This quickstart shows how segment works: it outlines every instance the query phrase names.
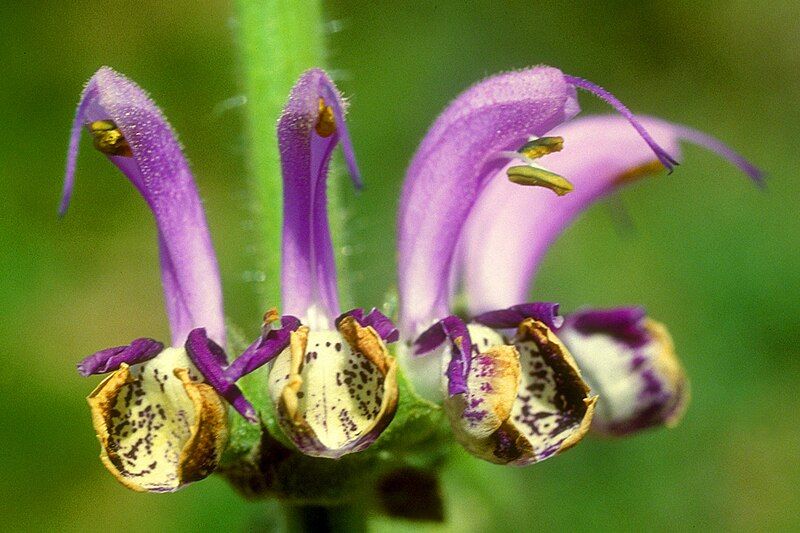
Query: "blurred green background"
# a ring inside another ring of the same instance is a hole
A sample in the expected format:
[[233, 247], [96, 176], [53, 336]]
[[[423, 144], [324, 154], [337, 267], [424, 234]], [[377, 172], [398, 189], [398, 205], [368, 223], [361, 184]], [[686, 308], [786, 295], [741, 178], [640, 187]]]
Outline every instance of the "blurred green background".
[[[684, 162], [674, 174], [636, 185], [619, 196], [633, 222], [632, 229], [616, 221], [611, 204], [594, 206], [553, 248], [536, 283], [537, 298], [562, 302], [565, 311], [583, 304], [644, 303], [653, 316], [669, 324], [693, 382], [693, 403], [678, 429], [655, 431], [624, 441], [590, 439], [563, 457], [524, 470], [492, 466], [462, 454], [444, 474], [450, 522], [440, 529], [465, 531], [686, 529], [777, 530], [798, 527], [800, 481], [797, 379], [800, 371], [800, 245], [800, 193], [795, 174], [800, 164], [800, 40], [800, 3], [755, 1], [571, 2], [420, 3], [326, 2], [331, 68], [351, 102], [350, 126], [368, 188], [352, 205], [351, 283], [357, 304], [374, 306], [394, 279], [394, 216], [404, 168], [430, 122], [450, 99], [476, 79], [506, 69], [545, 62], [608, 87], [637, 112], [660, 116], [705, 130], [732, 144], [769, 172], [769, 189], [760, 193], [734, 168], [698, 148], [686, 148]], [[226, 104], [241, 93], [233, 8], [229, 1], [107, 2], [84, 1], [3, 2], [0, 12], [0, 145], [2, 212], [0, 231], [0, 354], [0, 511], [4, 528], [35, 530], [244, 530], [270, 526], [277, 512], [275, 504], [243, 502], [223, 480], [214, 477], [171, 496], [136, 495], [120, 487], [101, 465], [84, 398], [98, 379], [80, 379], [73, 366], [84, 354], [140, 336], [166, 337], [153, 224], [143, 202], [105, 159], [89, 149], [81, 155], [73, 206], [64, 221], [55, 217], [69, 128], [82, 84], [102, 64], [113, 66], [149, 90], [179, 132], [204, 197], [224, 277], [227, 312], [237, 322], [251, 328], [266, 304], [252, 296], [259, 289], [255, 231], [246, 190], [242, 109]], [[585, 112], [608, 110], [588, 96], [582, 97]], [[410, 527], [377, 520], [375, 530]]]

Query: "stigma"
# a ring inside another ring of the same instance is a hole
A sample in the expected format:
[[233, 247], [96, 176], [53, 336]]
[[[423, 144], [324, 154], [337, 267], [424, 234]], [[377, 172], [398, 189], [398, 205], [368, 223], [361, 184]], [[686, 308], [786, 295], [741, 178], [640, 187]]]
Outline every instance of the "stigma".
[[122, 133], [114, 122], [110, 120], [101, 120], [89, 123], [89, 128], [93, 138], [93, 144], [96, 149], [104, 154], [116, 156], [131, 157], [133, 156], [130, 146]]
[[325, 138], [331, 136], [336, 130], [335, 116], [332, 107], [326, 104], [324, 99], [320, 97], [319, 100], [319, 104], [318, 117], [315, 126], [315, 130], [319, 136]]
[[563, 196], [573, 190], [573, 184], [561, 176], [540, 167], [527, 165], [520, 165], [511, 167], [507, 169], [507, 176], [512, 183], [528, 186], [544, 187], [554, 192], [559, 196]]

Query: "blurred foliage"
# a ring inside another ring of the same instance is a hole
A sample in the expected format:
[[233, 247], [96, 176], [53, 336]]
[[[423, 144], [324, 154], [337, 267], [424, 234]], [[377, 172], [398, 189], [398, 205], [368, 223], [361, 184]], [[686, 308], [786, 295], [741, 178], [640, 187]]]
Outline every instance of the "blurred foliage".
[[[645, 303], [653, 316], [669, 324], [693, 381], [694, 399], [682, 426], [621, 441], [591, 439], [562, 457], [528, 469], [499, 468], [461, 455], [445, 473], [449, 523], [432, 529], [467, 531], [571, 530], [790, 529], [800, 516], [796, 377], [800, 371], [800, 246], [800, 193], [794, 173], [800, 164], [796, 141], [800, 136], [800, 3], [749, 1], [578, 2], [384, 3], [339, 0], [325, 3], [330, 33], [330, 65], [351, 103], [350, 126], [368, 188], [361, 195], [350, 194], [350, 281], [357, 305], [375, 305], [394, 281], [394, 215], [404, 168], [430, 122], [448, 101], [469, 84], [493, 72], [544, 62], [609, 87], [636, 112], [656, 115], [704, 129], [740, 149], [770, 173], [769, 190], [758, 193], [735, 169], [702, 150], [689, 147], [676, 173], [625, 190], [613, 204], [593, 207], [553, 248], [536, 282], [536, 297], [560, 301], [566, 310], [585, 304]], [[89, 149], [81, 156], [73, 206], [64, 221], [55, 216], [70, 122], [82, 83], [103, 63], [115, 67], [148, 89], [179, 131], [205, 199], [225, 281], [227, 313], [252, 335], [267, 303], [253, 296], [260, 288], [251, 200], [245, 188], [241, 111], [234, 104], [240, 91], [231, 4], [225, 1], [108, 3], [43, 1], [7, 1], [0, 6], [0, 106], [3, 215], [0, 227], [0, 352], [5, 355], [0, 371], [0, 509], [6, 526], [19, 530], [245, 530], [270, 527], [277, 519], [277, 504], [244, 502], [218, 476], [169, 496], [136, 495], [117, 485], [100, 464], [84, 398], [96, 381], [79, 378], [73, 364], [84, 354], [140, 336], [166, 338], [153, 225], [144, 204], [111, 166]], [[372, 522], [376, 529], [391, 531], [410, 527], [380, 519]], [[583, 96], [585, 111], [606, 111], [601, 104]], [[614, 221], [621, 202], [633, 225]]]

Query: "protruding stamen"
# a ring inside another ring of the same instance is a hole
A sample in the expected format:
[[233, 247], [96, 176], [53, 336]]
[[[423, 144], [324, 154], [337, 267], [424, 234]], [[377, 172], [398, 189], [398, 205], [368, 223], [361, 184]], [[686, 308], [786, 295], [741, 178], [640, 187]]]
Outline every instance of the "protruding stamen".
[[266, 312], [263, 317], [263, 326], [267, 326], [276, 321], [280, 319], [280, 315], [277, 310], [278, 309], [273, 307]]
[[530, 140], [517, 151], [519, 153], [530, 159], [536, 159], [552, 153], [561, 151], [563, 147], [564, 138], [557, 136], [551, 137], [542, 137]]
[[619, 174], [615, 180], [615, 184], [627, 184], [643, 178], [649, 177], [654, 175], [665, 169], [664, 165], [658, 160], [653, 160], [648, 162], [631, 168]]
[[523, 165], [511, 167], [507, 170], [507, 174], [510, 181], [519, 185], [544, 187], [551, 190], [559, 196], [563, 196], [573, 190], [573, 185], [567, 180], [559, 175], [541, 168], [532, 166]]
[[90, 123], [89, 128], [93, 138], [93, 144], [96, 149], [104, 154], [116, 156], [131, 157], [133, 156], [130, 146], [122, 133], [114, 122], [110, 120], [101, 120]]
[[324, 99], [320, 97], [319, 100], [319, 109], [317, 122], [315, 126], [315, 130], [320, 137], [328, 137], [336, 131], [336, 123], [333, 108], [325, 103]]

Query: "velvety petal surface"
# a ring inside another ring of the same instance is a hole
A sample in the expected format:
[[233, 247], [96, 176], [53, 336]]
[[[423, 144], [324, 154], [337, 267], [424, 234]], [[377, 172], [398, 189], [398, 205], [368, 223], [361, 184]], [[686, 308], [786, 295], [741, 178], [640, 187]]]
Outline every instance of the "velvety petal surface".
[[628, 307], [602, 310], [584, 310], [569, 315], [564, 326], [558, 333], [576, 360], [593, 392], [600, 395], [592, 425], [592, 431], [612, 435], [627, 435], [643, 429], [665, 425], [672, 426], [678, 423], [689, 401], [689, 384], [684, 370], [675, 353], [672, 339], [664, 325], [648, 318], [642, 308]]
[[286, 316], [280, 318], [281, 328], [273, 329], [271, 325], [278, 317], [276, 310], [271, 310], [265, 316], [261, 336], [228, 366], [225, 350], [208, 337], [204, 328], [198, 328], [189, 333], [185, 346], [188, 356], [206, 380], [218, 394], [225, 398], [243, 417], [252, 423], [257, 423], [258, 419], [255, 409], [235, 383], [241, 377], [252, 372], [277, 357], [290, 343], [292, 333], [300, 327], [300, 322], [296, 317]]
[[[524, 187], [510, 182], [505, 177], [506, 169], [520, 162], [509, 162], [485, 188], [467, 222], [459, 244], [459, 267], [463, 269], [464, 285], [470, 312], [481, 313], [506, 307], [527, 299], [532, 279], [541, 260], [549, 247], [566, 227], [585, 209], [598, 199], [633, 181], [658, 172], [664, 167], [656, 158], [651, 148], [622, 116], [596, 116], [576, 119], [554, 129], [548, 134], [563, 137], [563, 150], [547, 155], [542, 161], [548, 169], [565, 177], [573, 184], [574, 190], [565, 196], [555, 196], [551, 191], [537, 187]], [[760, 184], [762, 176], [757, 169], [720, 142], [693, 130], [652, 118], [641, 118], [640, 122], [664, 150], [676, 156], [680, 154], [678, 141], [685, 140], [703, 145], [730, 160]]]
[[349, 172], [356, 185], [360, 186], [360, 177], [344, 119], [345, 104], [340, 94], [326, 73], [318, 69], [312, 69], [302, 75], [292, 90], [277, 126], [284, 187], [284, 213], [282, 251], [282, 299], [284, 308], [288, 314], [301, 317], [305, 323], [319, 319], [320, 323], [311, 325], [323, 328], [332, 327], [331, 321], [339, 314], [335, 263], [328, 221], [326, 181], [331, 154], [336, 145], [341, 142]]
[[448, 276], [457, 240], [463, 224], [485, 183], [505, 162], [498, 157], [503, 150], [515, 150], [525, 143], [528, 135], [542, 135], [579, 112], [574, 87], [565, 81], [563, 73], [557, 69], [548, 67], [535, 67], [529, 69], [501, 74], [482, 81], [460, 95], [436, 120], [419, 147], [406, 174], [399, 210], [398, 229], [398, 243], [400, 310], [400, 327], [404, 335], [413, 338], [434, 321], [449, 314]]
[[205, 327], [216, 342], [224, 345], [225, 333], [221, 287], [217, 264], [200, 198], [189, 167], [173, 131], [160, 110], [140, 87], [125, 77], [109, 68], [103, 66], [88, 82], [81, 97], [72, 128], [61, 207], [62, 215], [66, 210], [72, 193], [80, 136], [84, 129], [90, 129], [95, 144], [126, 176], [142, 195], [153, 213], [158, 230], [160, 255], [167, 313], [170, 320], [173, 346], [181, 346], [194, 327]]
[[280, 318], [280, 328], [273, 328], [271, 323], [278, 319], [277, 311], [273, 310], [265, 315], [261, 336], [244, 351], [225, 371], [226, 377], [234, 381], [247, 374], [251, 373], [264, 364], [268, 363], [289, 345], [291, 333], [301, 326], [300, 320], [295, 317], [287, 315]]
[[172, 492], [190, 482], [200, 480], [212, 473], [218, 463], [227, 441], [227, 411], [221, 398], [210, 385], [202, 382], [202, 377], [181, 348], [168, 348], [151, 361], [131, 366], [122, 363], [120, 369], [106, 378], [88, 398], [94, 426], [101, 444], [101, 459], [110, 472], [125, 486], [137, 491]]
[[304, 326], [292, 333], [291, 345], [274, 360], [269, 375], [269, 392], [276, 406], [280, 426], [301, 452], [313, 456], [335, 458], [364, 449], [373, 443], [394, 417], [398, 398], [397, 365], [377, 331], [371, 327], [362, 327], [354, 317], [348, 316], [339, 321], [338, 330], [311, 330]]
[[559, 313], [559, 304], [548, 302], [534, 302], [515, 305], [505, 309], [496, 310], [483, 313], [474, 317], [473, 321], [495, 329], [515, 328], [527, 318], [533, 318], [545, 324], [548, 328], [553, 329], [559, 328], [563, 325], [564, 319]]

